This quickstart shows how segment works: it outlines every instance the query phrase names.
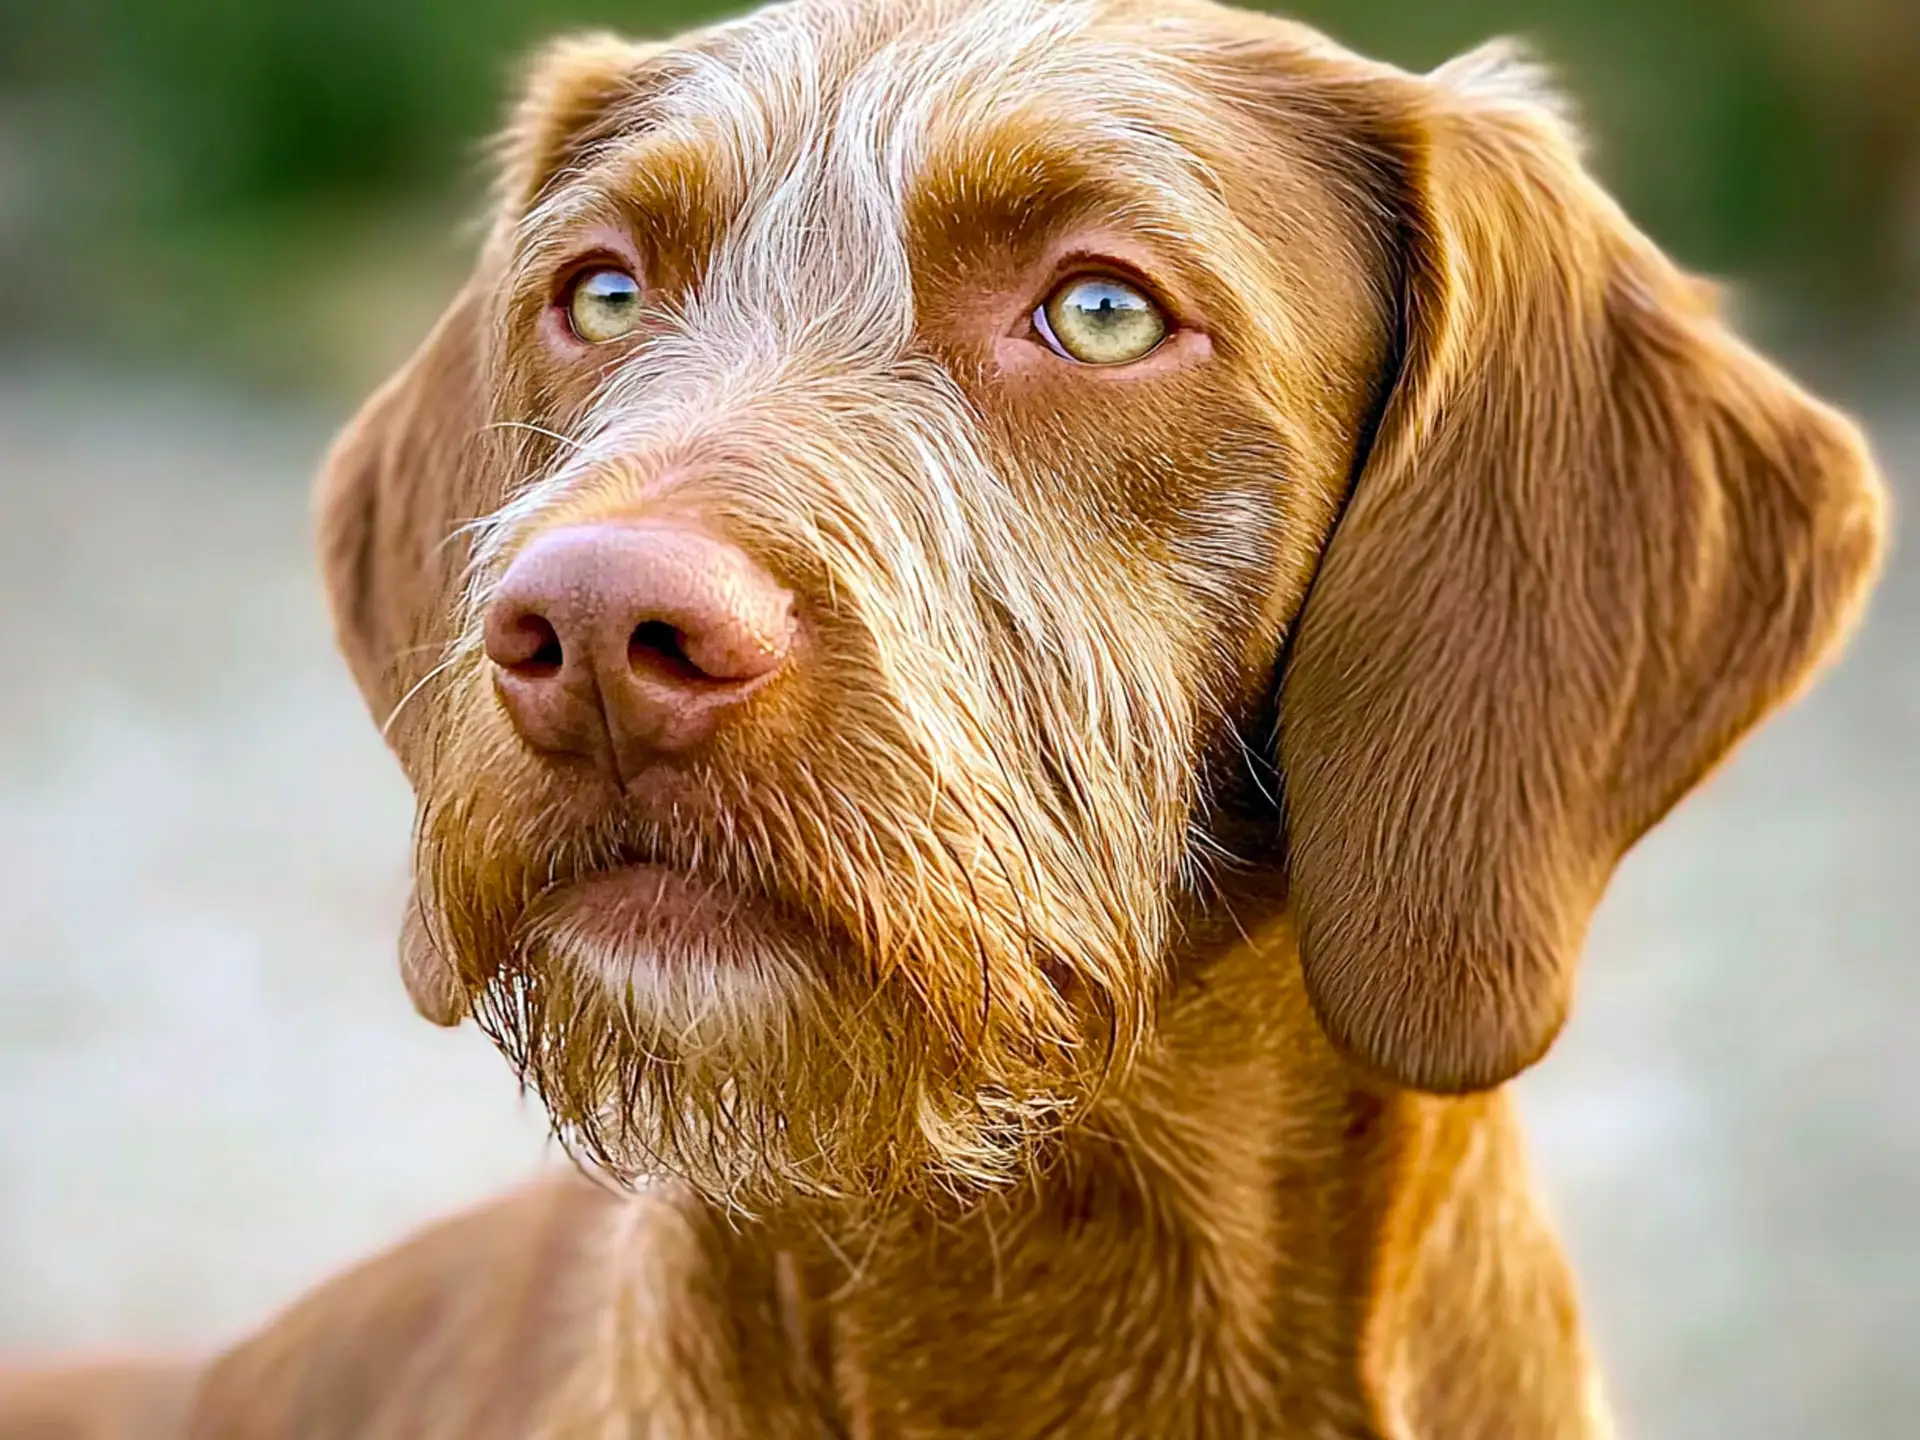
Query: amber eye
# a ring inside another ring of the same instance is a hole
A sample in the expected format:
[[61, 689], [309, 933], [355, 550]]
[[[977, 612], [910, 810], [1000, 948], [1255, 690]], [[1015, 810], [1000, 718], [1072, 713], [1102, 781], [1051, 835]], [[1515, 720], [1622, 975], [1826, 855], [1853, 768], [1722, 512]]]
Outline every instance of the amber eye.
[[608, 266], [585, 271], [572, 283], [567, 296], [566, 308], [570, 327], [578, 338], [590, 344], [606, 343], [630, 335], [640, 323], [643, 292], [638, 281], [626, 271]]
[[1084, 276], [1064, 282], [1034, 314], [1034, 324], [1054, 350], [1071, 359], [1089, 365], [1119, 365], [1140, 359], [1155, 349], [1168, 334], [1168, 322], [1155, 304], [1137, 288], [1116, 279], [1102, 276]]

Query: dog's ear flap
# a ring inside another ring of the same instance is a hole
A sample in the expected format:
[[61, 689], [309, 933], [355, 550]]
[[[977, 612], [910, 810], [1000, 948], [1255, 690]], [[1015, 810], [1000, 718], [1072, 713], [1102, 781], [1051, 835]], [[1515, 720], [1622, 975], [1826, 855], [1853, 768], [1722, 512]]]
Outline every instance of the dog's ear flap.
[[597, 143], [618, 132], [629, 120], [628, 107], [648, 93], [644, 79], [649, 61], [663, 50], [661, 45], [631, 41], [607, 32], [588, 32], [561, 37], [536, 52], [526, 66], [518, 100], [497, 145], [500, 201], [503, 212], [516, 217], [532, 206], [551, 182], [581, 162]]
[[[436, 665], [444, 638], [435, 632], [459, 582], [460, 561], [441, 552], [475, 492], [472, 476], [481, 423], [482, 310], [477, 287], [469, 284], [412, 359], [368, 400], [331, 449], [317, 486], [316, 503], [322, 576], [337, 639], [370, 711], [405, 768], [416, 766], [421, 747], [406, 743], [405, 726], [413, 719], [403, 702]], [[431, 942], [416, 899], [410, 896], [400, 938], [401, 975], [417, 1011], [437, 1024], [456, 1025], [466, 1012], [466, 996]]]
[[[435, 614], [447, 603], [444, 559], [418, 552], [443, 530], [441, 521], [421, 516], [422, 509], [451, 514], [478, 415], [475, 370], [479, 362], [474, 303], [463, 295], [412, 360], [370, 399], [336, 443], [322, 471], [316, 497], [323, 579], [339, 643], [372, 714], [405, 766], [415, 750], [398, 735], [402, 701], [433, 667], [436, 647], [428, 638]], [[431, 941], [416, 897], [410, 893], [398, 943], [403, 984], [419, 1014], [439, 1025], [457, 1025], [467, 1012], [467, 996]]]
[[443, 1028], [457, 1026], [470, 1011], [469, 997], [453, 964], [441, 954], [431, 934], [417, 890], [408, 896], [399, 937], [399, 957], [403, 983], [418, 1015]]
[[324, 462], [314, 496], [322, 577], [338, 643], [376, 722], [386, 728], [405, 694], [433, 667], [433, 622], [457, 578], [458, 562], [436, 553], [470, 500], [472, 462], [483, 422], [482, 327], [486, 324], [477, 286], [469, 284], [411, 359], [368, 400], [335, 441]]
[[1833, 648], [1857, 612], [1882, 548], [1883, 493], [1861, 435], [1723, 329], [1704, 287], [1679, 273], [1584, 175], [1569, 133], [1508, 62], [1482, 53], [1423, 80], [1395, 79], [1415, 101], [1375, 141], [1393, 159], [1400, 338], [1398, 369], [1375, 439], [1300, 616], [1283, 685], [1281, 731], [1291, 882], [1307, 988], [1326, 1031], [1349, 1056], [1401, 1085], [1447, 1093], [1497, 1086], [1542, 1056], [1564, 1023], [1588, 919], [1622, 853]]

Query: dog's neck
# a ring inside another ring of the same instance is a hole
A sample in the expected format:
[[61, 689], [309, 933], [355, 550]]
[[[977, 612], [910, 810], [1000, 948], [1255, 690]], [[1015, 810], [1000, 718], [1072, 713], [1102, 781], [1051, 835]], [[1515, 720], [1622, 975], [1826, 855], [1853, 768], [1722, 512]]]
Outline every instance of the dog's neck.
[[908, 1210], [882, 1222], [811, 1212], [772, 1243], [760, 1228], [703, 1223], [708, 1246], [729, 1252], [721, 1268], [764, 1296], [764, 1332], [729, 1364], [777, 1368], [790, 1421], [741, 1417], [754, 1434], [835, 1433], [863, 1436], [972, 1436], [1252, 1434], [1443, 1437], [1497, 1432], [1584, 1440], [1603, 1434], [1568, 1280], [1555, 1243], [1532, 1207], [1516, 1132], [1504, 1097], [1445, 1101], [1383, 1091], [1366, 1084], [1334, 1054], [1312, 1021], [1285, 926], [1196, 967], [1165, 1008], [1158, 1044], [1125, 1085], [1084, 1118], [1043, 1176], [955, 1218]]
[[[1391, 1146], [1390, 1102], [1360, 1094], [1326, 1050], [1304, 1008], [1285, 996], [1292, 967], [1242, 949], [1204, 967], [1168, 1005], [1157, 1044], [1125, 1085], [1084, 1119], [1042, 1180], [981, 1206], [956, 1226], [910, 1216], [883, 1237], [835, 1316], [836, 1361], [858, 1430], [881, 1436], [911, 1430], [915, 1417], [944, 1416], [956, 1434], [1177, 1434], [1184, 1426], [1148, 1417], [1306, 1415], [1281, 1390], [1314, 1396], [1314, 1417], [1360, 1431], [1364, 1417], [1351, 1383], [1364, 1339], [1372, 1246], [1354, 1243], [1380, 1205], [1374, 1164], [1328, 1163], [1330, 1157]], [[1314, 1316], [1310, 1345], [1281, 1343], [1300, 1300]], [[1275, 1363], [1286, 1352], [1291, 1373], [1282, 1378]]]

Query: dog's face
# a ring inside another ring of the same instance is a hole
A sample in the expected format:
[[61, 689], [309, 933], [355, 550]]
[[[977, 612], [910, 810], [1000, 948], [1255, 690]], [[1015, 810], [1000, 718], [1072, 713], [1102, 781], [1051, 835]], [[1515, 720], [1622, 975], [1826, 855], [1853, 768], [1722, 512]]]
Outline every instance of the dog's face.
[[1293, 914], [1315, 1010], [1347, 1053], [1395, 1081], [1447, 1091], [1497, 1084], [1541, 1054], [1562, 1021], [1584, 921], [1620, 853], [1819, 658], [1849, 618], [1877, 552], [1877, 490], [1856, 436], [1723, 333], [1704, 302], [1583, 178], [1561, 125], [1490, 63], [1412, 78], [1275, 21], [1192, 4], [803, 0], [663, 47], [591, 37], [546, 52], [504, 142], [498, 220], [474, 276], [433, 337], [342, 438], [321, 489], [325, 555], [343, 645], [420, 798], [418, 895], [402, 949], [415, 1002], [448, 1023], [471, 1007], [546, 1098], [563, 1133], [617, 1172], [669, 1169], [721, 1194], [978, 1186], [1019, 1173], [1034, 1144], [1151, 1041], [1157, 1002], [1207, 950]]

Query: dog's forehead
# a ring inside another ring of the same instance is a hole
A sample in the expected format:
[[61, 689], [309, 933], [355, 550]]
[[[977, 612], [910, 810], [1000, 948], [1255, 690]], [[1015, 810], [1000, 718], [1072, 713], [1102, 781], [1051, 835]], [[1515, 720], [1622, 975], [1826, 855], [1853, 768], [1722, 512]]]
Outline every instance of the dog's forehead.
[[1191, 25], [1168, 18], [1142, 28], [1113, 0], [795, 0], [706, 32], [682, 54], [686, 63], [662, 91], [663, 109], [766, 124], [774, 136], [877, 125], [909, 131], [940, 111], [1056, 94], [1066, 115], [1123, 101], [1157, 56], [1170, 57]]
[[789, 284], [830, 272], [836, 284], [872, 283], [896, 268], [906, 216], [916, 195], [949, 188], [957, 171], [977, 190], [1044, 182], [1046, 156], [1072, 156], [1180, 212], [1215, 188], [1193, 139], [1204, 132], [1204, 106], [1182, 57], [1195, 38], [1183, 21], [1131, 19], [1110, 0], [978, 0], [974, 3], [849, 0], [799, 0], [714, 29], [661, 54], [614, 141], [602, 148], [588, 191], [658, 190], [663, 157], [684, 202], [708, 212], [732, 255], [781, 266]]

